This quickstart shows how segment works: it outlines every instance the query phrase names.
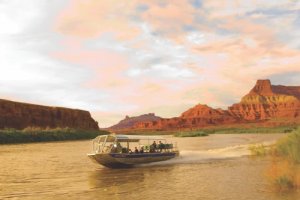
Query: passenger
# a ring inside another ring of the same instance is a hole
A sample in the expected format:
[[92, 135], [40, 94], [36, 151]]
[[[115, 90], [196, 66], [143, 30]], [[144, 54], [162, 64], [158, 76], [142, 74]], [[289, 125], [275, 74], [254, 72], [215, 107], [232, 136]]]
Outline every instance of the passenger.
[[142, 146], [140, 150], [140, 153], [144, 153], [144, 147]]
[[122, 153], [128, 153], [129, 152], [127, 148], [122, 148]]
[[111, 144], [109, 147], [110, 150], [111, 148], [111, 153], [117, 153], [117, 145], [115, 144]]
[[150, 151], [148, 152], [153, 153], [155, 152], [154, 147], [153, 145], [150, 145]]
[[150, 150], [150, 145], [145, 145], [144, 148], [144, 152], [149, 152]]
[[154, 149], [154, 152], [156, 150], [157, 146], [156, 141], [154, 141], [152, 145]]
[[120, 143], [118, 141], [117, 145], [116, 149], [117, 147], [117, 153], [121, 153], [122, 151], [122, 147]]
[[161, 153], [164, 148], [165, 146], [160, 140], [159, 143], [158, 147], [160, 151]]
[[138, 147], [135, 147], [135, 151], [133, 152], [138, 153], [139, 153], [139, 152], [137, 148]]

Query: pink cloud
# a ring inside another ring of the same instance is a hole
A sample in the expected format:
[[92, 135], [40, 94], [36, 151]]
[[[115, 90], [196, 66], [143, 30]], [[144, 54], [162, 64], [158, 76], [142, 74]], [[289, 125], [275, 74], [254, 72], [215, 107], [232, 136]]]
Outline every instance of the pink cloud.
[[85, 82], [85, 87], [100, 88], [105, 89], [115, 87], [121, 85], [126, 84], [127, 78], [122, 75], [129, 65], [127, 58], [123, 55], [114, 51], [102, 49], [95, 50], [91, 50], [69, 49], [69, 51], [65, 50], [60, 52], [54, 52], [53, 55], [57, 59], [66, 61], [74, 64], [78, 64], [86, 68], [90, 68], [93, 79], [86, 83]]
[[[263, 23], [258, 22], [254, 17], [247, 17], [246, 13], [261, 6], [263, 8], [267, 7], [267, 3], [240, 1], [225, 2], [215, 1], [203, 1], [203, 8], [195, 9], [188, 0], [184, 1], [165, 1], [151, 0], [140, 1], [94, 0], [87, 1], [81, 0], [73, 0], [56, 21], [56, 31], [63, 33], [63, 51], [53, 53], [55, 58], [79, 65], [89, 69], [94, 76], [83, 86], [108, 92], [110, 96], [109, 101], [113, 104], [124, 105], [124, 111], [120, 107], [120, 112], [128, 112], [125, 114], [134, 114], [144, 111], [150, 111], [150, 108], [157, 108], [159, 112], [164, 113], [162, 106], [186, 108], [186, 106], [200, 102], [215, 106], [226, 106], [229, 98], [236, 100], [248, 91], [257, 78], [265, 78], [271, 75], [291, 71], [299, 71], [299, 50], [288, 47], [283, 41], [278, 39], [278, 29]], [[118, 42], [124, 42], [127, 50], [121, 51], [107, 46], [91, 50], [84, 46], [85, 41], [93, 42], [106, 39], [102, 34], [109, 34]], [[135, 10], [140, 3], [146, 4], [148, 8], [141, 12]], [[112, 112], [111, 117], [116, 119], [122, 115]], [[191, 32], [184, 30], [184, 26], [193, 26]], [[97, 116], [109, 116], [109, 113], [97, 113]], [[284, 20], [280, 20], [280, 27], [285, 27]], [[130, 70], [140, 75], [138, 76], [130, 75]], [[182, 79], [177, 77], [184, 74], [188, 74]], [[176, 48], [183, 49], [180, 51], [171, 52]], [[162, 63], [154, 63], [155, 58]], [[224, 100], [225, 95], [233, 95]], [[173, 114], [178, 116], [178, 108]], [[229, 34], [218, 33], [221, 30]], [[204, 20], [198, 23], [197, 19]], [[129, 105], [130, 111], [125, 105]]]
[[173, 1], [168, 3], [167, 2], [165, 6], [158, 5], [160, 4], [156, 2], [154, 3], [149, 3], [149, 8], [147, 11], [143, 12], [141, 16], [144, 21], [148, 22], [152, 26], [155, 31], [162, 32], [166, 32], [167, 36], [172, 36], [177, 35], [175, 34], [179, 32], [183, 32], [183, 25], [189, 25], [193, 24], [194, 20], [195, 9], [186, 1], [179, 1], [173, 2]]
[[126, 12], [131, 8], [134, 3], [129, 1], [122, 2], [114, 0], [88, 0], [90, 1], [82, 0], [72, 0], [70, 4], [60, 15], [57, 19], [55, 26], [56, 30], [64, 34], [76, 36], [84, 38], [91, 38], [98, 37], [104, 33], [111, 33], [116, 34], [117, 37], [121, 39], [126, 39], [133, 38], [139, 33], [139, 29], [138, 29], [130, 23], [128, 22], [127, 17], [130, 16], [130, 12]]

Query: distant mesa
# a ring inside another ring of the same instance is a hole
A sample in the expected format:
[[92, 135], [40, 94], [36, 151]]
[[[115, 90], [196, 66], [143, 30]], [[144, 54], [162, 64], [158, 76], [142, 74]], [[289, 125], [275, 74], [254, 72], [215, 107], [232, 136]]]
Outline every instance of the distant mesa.
[[[162, 118], [152, 113], [132, 117], [127, 116], [117, 124], [107, 129], [115, 131], [130, 130], [169, 130], [186, 129], [207, 127], [211, 126], [259, 123], [263, 125], [275, 125], [296, 124], [300, 124], [300, 86], [271, 85], [270, 80], [258, 80], [255, 86], [251, 89], [249, 93], [242, 97], [240, 102], [232, 105], [225, 110], [212, 108], [207, 105], [198, 104], [184, 112], [180, 116], [171, 118]], [[33, 127], [48, 128], [65, 127], [87, 130], [99, 130], [98, 123], [93, 119], [88, 111], [58, 107], [53, 107], [16, 102], [0, 99], [0, 129], [8, 128], [23, 129], [27, 127]]]
[[153, 122], [158, 121], [162, 118], [157, 116], [153, 113], [147, 113], [149, 114], [144, 114], [139, 116], [129, 117], [130, 116], [126, 115], [125, 119], [121, 120], [120, 122], [115, 125], [108, 128], [108, 129], [112, 130], [116, 130], [132, 128], [133, 127], [139, 123], [144, 123], [149, 121]]
[[[137, 117], [135, 118], [127, 118], [116, 125], [111, 127], [113, 129], [117, 128], [118, 130], [123, 129], [139, 130], [143, 129], [150, 130], [166, 130], [190, 128], [198, 128], [221, 125], [229, 125], [249, 123], [259, 123], [269, 125], [278, 125], [290, 123], [300, 123], [300, 86], [293, 86], [271, 85], [270, 80], [258, 80], [255, 86], [251, 89], [249, 93], [244, 96], [239, 103], [234, 104], [226, 110], [212, 108], [206, 105], [199, 104], [182, 113], [179, 117], [169, 118], [170, 119], [162, 118], [156, 118], [150, 119]], [[122, 126], [123, 122], [127, 126]]]
[[91, 114], [87, 111], [75, 109], [66, 108], [58, 107], [52, 107], [32, 104], [16, 102], [7, 100], [0, 99], [0, 129], [9, 128], [19, 129], [23, 129], [27, 127], [54, 128], [60, 127], [61, 128], [67, 127], [76, 129], [87, 130], [99, 130], [98, 124], [91, 116]]

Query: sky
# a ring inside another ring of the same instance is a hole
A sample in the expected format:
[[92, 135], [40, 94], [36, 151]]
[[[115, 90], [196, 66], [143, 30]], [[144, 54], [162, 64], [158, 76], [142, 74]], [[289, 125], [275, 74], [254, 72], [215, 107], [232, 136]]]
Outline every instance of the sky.
[[102, 128], [115, 124], [127, 115], [134, 116], [152, 112], [161, 117], [173, 117], [178, 116], [187, 109], [199, 103], [208, 105], [215, 108], [226, 108], [232, 104], [238, 102], [254, 85], [257, 79], [270, 79], [272, 84], [293, 85], [300, 85], [300, 0], [231, 0], [102, 0], [0, 0], [0, 98], [43, 105], [58, 106], [88, 110]]

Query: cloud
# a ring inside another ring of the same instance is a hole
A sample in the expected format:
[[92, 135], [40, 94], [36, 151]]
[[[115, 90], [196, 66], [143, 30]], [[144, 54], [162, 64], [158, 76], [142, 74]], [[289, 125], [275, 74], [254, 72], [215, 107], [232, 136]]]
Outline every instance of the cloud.
[[187, 35], [187, 40], [192, 43], [198, 45], [199, 45], [205, 42], [204, 34], [203, 34], [195, 31]]
[[[212, 1], [187, 1], [173, 2], [147, 1], [139, 2], [131, 1], [125, 9], [117, 13], [113, 9], [124, 5], [109, 2], [110, 9], [101, 9], [102, 16], [113, 16], [124, 24], [118, 30], [107, 27], [111, 32], [109, 39], [109, 44], [104, 44], [108, 36], [101, 30], [100, 37], [98, 30], [90, 30], [98, 34], [97, 38], [86, 37], [89, 43], [101, 43], [98, 49], [105, 48], [112, 55], [116, 53], [124, 56], [128, 59], [121, 67], [119, 72], [108, 73], [110, 77], [118, 78], [120, 84], [114, 84], [115, 88], [109, 90], [110, 94], [122, 96], [123, 102], [131, 103], [138, 106], [131, 113], [136, 113], [146, 105], [152, 108], [158, 108], [169, 103], [174, 99], [180, 100], [177, 104], [171, 103], [171, 107], [181, 104], [186, 105], [201, 102], [221, 107], [225, 107], [237, 100], [251, 88], [251, 84], [258, 78], [269, 77], [277, 73], [286, 73], [295, 69], [299, 62], [297, 56], [299, 51], [291, 47], [300, 41], [295, 34], [299, 30], [291, 22], [295, 19], [297, 6], [287, 1], [277, 2], [271, 1], [257, 2], [237, 1], [228, 2]], [[129, 26], [133, 26], [134, 37], [125, 37], [120, 40], [120, 34], [129, 30]], [[99, 7], [101, 3], [91, 1], [89, 7]], [[105, 19], [101, 19], [97, 18], [88, 18], [92, 21], [96, 19], [101, 25]], [[177, 108], [173, 115], [180, 114]], [[155, 97], [166, 96], [163, 100]], [[289, 38], [284, 37], [284, 33], [289, 35]], [[99, 85], [106, 85], [105, 81]], [[83, 20], [87, 16], [83, 14]], [[285, 45], [288, 40], [289, 46]], [[82, 45], [83, 49], [87, 47]], [[288, 24], [288, 28], [284, 27]]]
[[159, 64], [158, 64], [151, 66], [152, 67], [146, 69], [142, 69], [136, 68], [138, 69], [132, 69], [128, 71], [128, 75], [134, 77], [140, 77], [144, 75], [146, 75], [163, 78], [189, 78], [195, 76], [190, 70], [186, 69], [175, 68], [167, 65]]
[[[252, 87], [256, 79], [271, 78], [277, 83], [289, 83], [296, 85], [300, 62], [299, 17], [300, 5], [298, 1], [285, 0], [281, 1], [245, 1], [189, 0], [177, 1], [145, 0], [141, 1], [133, 0], [120, 1], [116, 0], [51, 0], [30, 0], [26, 1], [16, 0], [2, 0], [0, 6], [1, 40], [0, 53], [0, 86], [1, 97], [8, 97], [28, 102], [79, 108], [90, 110], [101, 126], [108, 126], [118, 121], [127, 114], [132, 115], [142, 114], [146, 112], [156, 112], [163, 117], [177, 116], [187, 108], [197, 103], [202, 103], [223, 108], [236, 101]], [[289, 76], [291, 81], [287, 81]]]
[[[53, 15], [61, 10], [61, 6], [65, 6], [65, 2], [57, 1], [52, 1], [52, 4], [47, 4], [47, 1], [13, 1], [2, 1], [0, 7], [1, 23], [5, 28], [1, 29], [0, 42], [1, 40], [0, 55], [0, 86], [1, 97], [15, 100], [47, 105], [60, 106], [93, 110], [103, 110], [107, 109], [103, 101], [108, 96], [105, 92], [100, 92], [92, 88], [86, 88], [85, 83], [89, 81], [92, 73], [89, 69], [83, 68], [76, 64], [72, 65], [57, 59], [52, 58], [50, 52], [56, 50], [59, 45], [59, 35], [50, 31], [53, 21]], [[21, 16], [17, 13], [23, 13]], [[52, 11], [48, 13], [44, 11]], [[25, 10], [29, 12], [22, 12]]]
[[[0, 33], [1, 34], [17, 34], [22, 32], [27, 29], [31, 25], [27, 22], [33, 21], [37, 21], [35, 19], [39, 16], [41, 15], [41, 11], [35, 8], [37, 7], [33, 6], [32, 5], [33, 1], [28, 2], [26, 3], [21, 1], [13, 0], [4, 0], [6, 1], [1, 1], [0, 8], [0, 24], [6, 28], [1, 28]], [[22, 11], [26, 10], [26, 12]]]
[[194, 7], [199, 9], [200, 8], [202, 7], [202, 0], [193, 0], [191, 1], [190, 1]]
[[272, 80], [272, 84], [275, 85], [280, 85], [295, 86], [299, 86], [300, 74], [300, 70], [298, 71], [290, 71], [290, 72], [274, 74], [268, 77], [268, 78]]
[[[91, 74], [88, 70], [78, 67], [65, 64], [61, 62], [55, 61], [46, 56], [37, 54], [33, 51], [17, 50], [20, 45], [14, 46], [9, 40], [6, 45], [6, 46], [11, 48], [5, 48], [5, 51], [1, 51], [0, 55], [1, 63], [1, 72], [0, 77], [1, 93], [6, 94], [25, 101], [46, 104], [72, 107], [86, 109], [95, 109], [88, 105], [90, 104], [82, 102], [83, 99], [90, 100], [97, 99], [102, 99], [106, 94], [97, 94], [94, 90], [90, 90], [81, 84], [88, 81]], [[27, 49], [26, 46], [21, 48]]]
[[63, 11], [59, 17], [57, 22], [56, 27], [59, 31], [65, 34], [86, 38], [93, 37], [97, 37], [103, 34], [108, 33], [112, 33], [121, 39], [127, 39], [135, 37], [138, 31], [133, 24], [126, 19], [131, 16], [131, 14], [135, 1], [126, 1], [122, 2], [115, 0], [105, 0], [101, 1], [95, 0], [88, 1], [82, 0], [72, 0], [70, 4], [65, 11]]

